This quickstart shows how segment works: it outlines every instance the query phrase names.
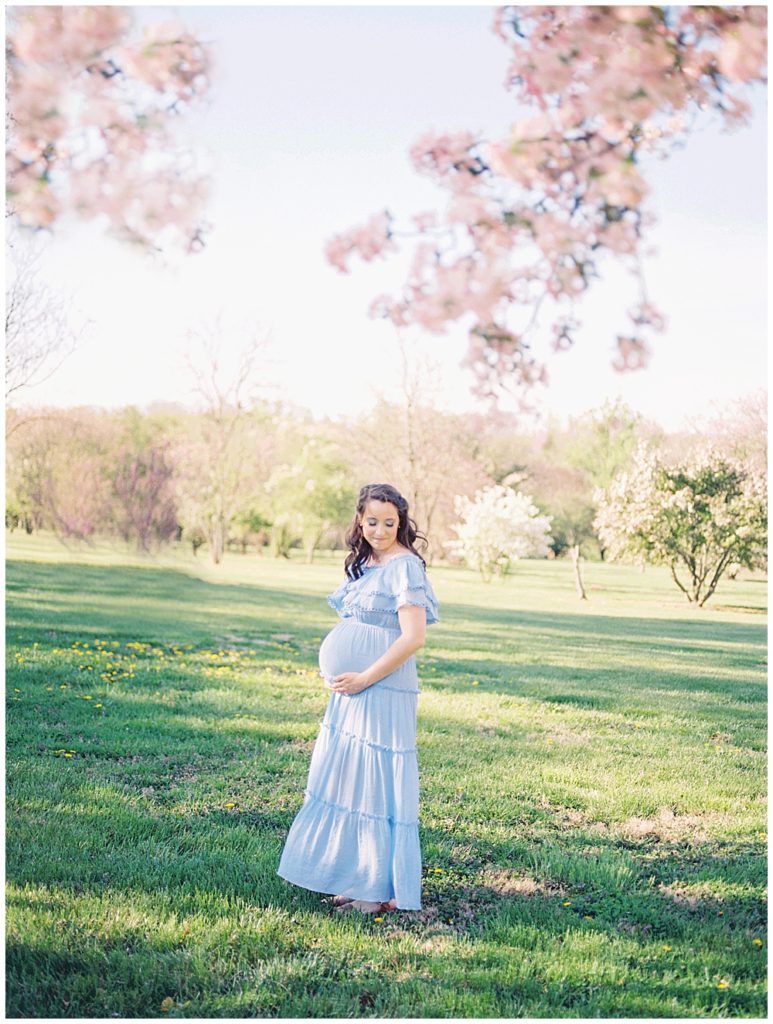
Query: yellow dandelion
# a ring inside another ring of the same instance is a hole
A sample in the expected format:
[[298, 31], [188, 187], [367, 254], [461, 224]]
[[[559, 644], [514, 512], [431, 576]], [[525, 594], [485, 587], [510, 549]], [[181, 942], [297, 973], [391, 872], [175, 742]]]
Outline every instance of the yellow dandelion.
[[234, 807], [235, 806], [234, 802], [227, 802], [225, 805], [226, 808]]
[[621, 986], [625, 984], [625, 979], [619, 979], [617, 983], [617, 984]]
[[85, 700], [92, 700], [92, 696], [90, 695], [84, 695], [83, 698]]
[[21, 692], [19, 688], [14, 688], [14, 692], [19, 693]]
[[60, 689], [62, 689], [67, 688], [68, 684], [60, 684]]
[[475, 680], [471, 682], [473, 686], [477, 686], [479, 685], [479, 681]]
[[383, 921], [383, 917], [379, 916], [375, 917], [374, 916], [374, 921], [378, 923]]
[[563, 906], [567, 907], [572, 905], [572, 901], [571, 900], [567, 900], [563, 902]]
[[668, 952], [672, 950], [672, 946], [665, 944], [661, 946], [662, 950]]
[[103, 706], [102, 703], [98, 703], [94, 705], [96, 709], [97, 708], [101, 708]]
[[724, 916], [724, 911], [720, 910], [719, 912], [718, 910], [718, 916]]
[[437, 867], [433, 869], [434, 871], [434, 873], [442, 873], [444, 869]]
[[47, 692], [52, 692], [54, 688], [50, 686], [48, 687], [46, 687]]
[[160, 1010], [163, 1012], [167, 1012], [173, 1007], [174, 1001], [172, 997], [166, 996], [162, 1001], [160, 1005]]
[[761, 946], [763, 943], [761, 939], [759, 938], [754, 938], [752, 941], [753, 944], [757, 946]]
[[583, 919], [589, 920], [593, 920], [593, 919], [592, 915], [586, 914], [582, 916], [585, 918]]
[[718, 982], [717, 987], [720, 989], [724, 989], [729, 987], [729, 983], [726, 979], [722, 979]]
[[759, 833], [758, 831], [758, 838], [765, 840], [767, 839], [767, 835], [764, 831], [760, 831]]
[[64, 756], [67, 758], [71, 758], [73, 755], [73, 754], [69, 752], [65, 752]]

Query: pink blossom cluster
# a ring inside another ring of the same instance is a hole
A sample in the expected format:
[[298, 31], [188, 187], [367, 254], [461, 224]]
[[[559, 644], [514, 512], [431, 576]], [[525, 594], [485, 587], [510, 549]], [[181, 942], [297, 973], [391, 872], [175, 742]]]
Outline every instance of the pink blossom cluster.
[[410, 158], [417, 171], [442, 179], [454, 172], [462, 177], [450, 180], [462, 180], [466, 174], [477, 173], [481, 166], [479, 158], [470, 152], [476, 143], [475, 136], [467, 131], [454, 135], [438, 135], [428, 133], [417, 140], [410, 150]]
[[[438, 333], [463, 317], [470, 321], [470, 345], [467, 360], [481, 382], [513, 380], [526, 385], [545, 376], [532, 361], [520, 356], [543, 299], [553, 303], [553, 350], [568, 348], [579, 325], [573, 314], [577, 300], [598, 276], [598, 262], [606, 252], [624, 263], [642, 285], [640, 260], [643, 238], [653, 216], [643, 208], [648, 192], [643, 160], [654, 155], [664, 157], [689, 134], [697, 111], [714, 107], [729, 129], [743, 122], [750, 109], [740, 91], [765, 76], [767, 12], [764, 7], [707, 7], [589, 6], [513, 6], [497, 10], [493, 29], [512, 49], [507, 81], [520, 105], [534, 112], [516, 122], [502, 138], [487, 142], [471, 132], [423, 135], [409, 151], [414, 167], [448, 191], [445, 212], [416, 215], [411, 233], [419, 236], [403, 295], [391, 300], [381, 296], [371, 307], [371, 314]], [[622, 371], [646, 366], [650, 350], [645, 332], [664, 329], [662, 316], [645, 302], [631, 314], [635, 331], [618, 336], [613, 365]], [[328, 260], [342, 272], [355, 252], [363, 253], [354, 231], [335, 237], [327, 246]], [[513, 327], [519, 308], [528, 319], [526, 326]]]
[[169, 93], [181, 100], [189, 100], [207, 89], [209, 59], [206, 49], [178, 22], [164, 22], [145, 27], [142, 42], [137, 46], [123, 46], [118, 54], [127, 75], [146, 83], [159, 93]]
[[722, 110], [727, 95], [733, 95], [735, 85], [759, 80], [765, 75], [767, 14], [765, 6], [638, 7], [630, 6], [563, 6], [508, 7], [504, 21], [510, 20], [515, 32], [509, 37], [513, 52], [507, 80], [520, 100], [531, 96], [543, 110], [560, 108], [568, 112], [565, 125], [584, 125], [599, 118], [604, 135], [615, 129], [630, 136], [631, 129], [653, 117], [683, 111], [693, 105], [712, 105]]
[[139, 44], [129, 43], [130, 17], [127, 7], [16, 7], [8, 32], [8, 83], [7, 188], [9, 211], [30, 228], [49, 228], [67, 211], [88, 219], [102, 215], [115, 232], [146, 247], [160, 247], [168, 239], [181, 239], [190, 251], [201, 245], [204, 228], [200, 221], [208, 184], [174, 140], [171, 125], [180, 106], [208, 88], [209, 55], [205, 47], [175, 22], [149, 26]]
[[616, 339], [616, 354], [612, 361], [613, 368], [621, 372], [646, 368], [651, 356], [650, 348], [645, 341], [639, 337], [618, 335]]
[[373, 216], [364, 226], [353, 229], [344, 234], [336, 236], [326, 245], [325, 254], [329, 262], [343, 273], [348, 272], [346, 260], [352, 253], [357, 252], [364, 261], [369, 261], [393, 247], [391, 240], [391, 217], [387, 210]]

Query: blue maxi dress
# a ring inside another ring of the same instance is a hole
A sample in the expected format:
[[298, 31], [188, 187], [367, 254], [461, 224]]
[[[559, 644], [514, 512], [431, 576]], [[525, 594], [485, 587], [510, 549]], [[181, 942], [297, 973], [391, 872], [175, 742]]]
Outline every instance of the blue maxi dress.
[[[312, 754], [304, 803], [293, 821], [284, 846], [277, 873], [291, 883], [317, 892], [332, 893], [380, 903], [395, 899], [398, 909], [421, 910], [421, 854], [418, 827], [419, 777], [415, 735], [419, 686], [414, 655], [396, 669], [358, 694], [331, 693]], [[364, 569], [361, 578], [345, 581], [327, 599], [341, 619], [323, 640], [319, 653], [320, 674], [331, 683], [339, 673], [364, 671], [391, 646], [400, 633], [397, 609], [407, 604], [424, 607], [427, 624], [438, 622], [438, 603], [420, 558], [408, 553]]]

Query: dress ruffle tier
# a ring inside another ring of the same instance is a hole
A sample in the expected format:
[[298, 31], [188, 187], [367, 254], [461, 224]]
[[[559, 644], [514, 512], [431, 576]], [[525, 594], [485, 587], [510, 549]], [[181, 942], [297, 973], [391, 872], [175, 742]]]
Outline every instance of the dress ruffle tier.
[[[419, 777], [416, 744], [416, 714], [419, 689], [414, 656], [392, 673], [356, 695], [331, 693], [312, 755], [304, 803], [291, 825], [277, 872], [289, 882], [316, 891], [381, 902], [394, 899], [399, 909], [421, 909], [421, 854], [418, 829]], [[438, 622], [437, 602], [419, 558], [402, 555], [383, 566], [372, 567], [357, 580], [344, 582], [328, 600], [343, 618], [320, 647], [320, 673], [329, 680], [343, 672], [364, 670], [389, 648], [400, 633], [397, 608], [409, 603], [425, 606], [428, 622]]]

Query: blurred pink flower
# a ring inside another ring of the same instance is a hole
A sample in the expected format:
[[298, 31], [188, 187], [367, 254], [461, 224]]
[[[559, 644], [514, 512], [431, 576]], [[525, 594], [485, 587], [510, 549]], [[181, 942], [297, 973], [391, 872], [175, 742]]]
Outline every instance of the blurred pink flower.
[[651, 353], [643, 340], [637, 337], [624, 336], [618, 335], [616, 341], [617, 353], [612, 362], [613, 368], [619, 372], [624, 372], [642, 369], [648, 365]]
[[[505, 317], [515, 304], [525, 313], [547, 295], [560, 304], [552, 325], [553, 348], [564, 349], [572, 343], [572, 330], [564, 310], [598, 277], [597, 263], [606, 251], [618, 257], [641, 282], [639, 256], [647, 252], [644, 235], [655, 219], [643, 206], [649, 190], [641, 169], [647, 156], [665, 157], [692, 129], [692, 111], [714, 108], [728, 129], [742, 122], [750, 110], [736, 85], [764, 79], [766, 10], [756, 7], [554, 6], [515, 5], [497, 10], [492, 29], [512, 50], [507, 85], [527, 111], [504, 136], [487, 143], [473, 132], [425, 133], [409, 150], [415, 169], [439, 182], [448, 200], [443, 216], [417, 215], [413, 221], [419, 235], [400, 302], [375, 302], [371, 308], [416, 324], [435, 334], [467, 315], [474, 321], [468, 354], [482, 388], [490, 389], [510, 374], [523, 384], [545, 378], [544, 369], [525, 356], [523, 339], [508, 345]], [[614, 365], [621, 370], [645, 366], [650, 354], [641, 332], [664, 329], [664, 319], [649, 302], [642, 302], [631, 314], [636, 330], [618, 338]], [[384, 251], [382, 228], [351, 231], [328, 244], [330, 260], [342, 270], [350, 253], [359, 250], [365, 259]], [[427, 245], [425, 231], [437, 235], [437, 245]]]
[[325, 244], [324, 253], [326, 260], [343, 273], [348, 273], [348, 268], [346, 264], [346, 259], [351, 251], [352, 247], [346, 235], [338, 235]]
[[417, 229], [421, 232], [431, 230], [437, 226], [438, 217], [434, 211], [430, 211], [413, 215], [412, 219]]
[[171, 91], [180, 98], [187, 99], [206, 88], [209, 57], [206, 49], [179, 22], [172, 21], [146, 26], [141, 44], [137, 46], [123, 46], [118, 54], [128, 73], [160, 92]]
[[443, 176], [451, 171], [469, 171], [477, 167], [477, 160], [468, 153], [475, 144], [475, 136], [469, 132], [464, 132], [454, 135], [439, 135], [428, 133], [418, 139], [410, 150], [410, 157], [416, 169], [420, 172]]
[[763, 73], [767, 58], [767, 33], [761, 32], [759, 26], [742, 22], [731, 27], [723, 34], [718, 59], [719, 70], [732, 81], [747, 82], [756, 79]]
[[[137, 84], [151, 84], [186, 99], [206, 87], [207, 54], [203, 46], [178, 26], [151, 26], [146, 32], [142, 54], [132, 62], [132, 48], [123, 41], [132, 21], [129, 8], [76, 6], [15, 8], [7, 34], [9, 83], [8, 106], [11, 127], [7, 137], [7, 182], [10, 212], [30, 227], [50, 227], [67, 208], [86, 218], [104, 213], [115, 230], [146, 246], [157, 243], [161, 234], [177, 229], [189, 246], [204, 230], [197, 222], [203, 201], [202, 178], [188, 173], [189, 159], [179, 152], [169, 130], [169, 104]], [[122, 56], [128, 60], [122, 68], [116, 62]]]

